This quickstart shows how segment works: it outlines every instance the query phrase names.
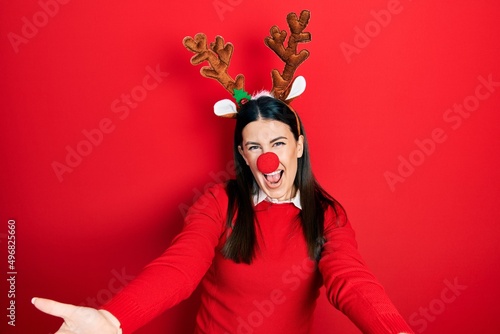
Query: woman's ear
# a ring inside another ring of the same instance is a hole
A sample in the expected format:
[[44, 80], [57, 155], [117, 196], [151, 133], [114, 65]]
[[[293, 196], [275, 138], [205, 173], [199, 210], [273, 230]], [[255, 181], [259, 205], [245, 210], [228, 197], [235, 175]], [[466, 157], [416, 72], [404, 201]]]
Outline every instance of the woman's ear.
[[297, 158], [301, 158], [303, 154], [304, 144], [304, 136], [302, 135], [300, 135], [297, 141]]
[[241, 146], [239, 144], [238, 149], [238, 150], [240, 154], [243, 158], [244, 159], [246, 164], [249, 165], [248, 161], [245, 156], [244, 153], [244, 152]]

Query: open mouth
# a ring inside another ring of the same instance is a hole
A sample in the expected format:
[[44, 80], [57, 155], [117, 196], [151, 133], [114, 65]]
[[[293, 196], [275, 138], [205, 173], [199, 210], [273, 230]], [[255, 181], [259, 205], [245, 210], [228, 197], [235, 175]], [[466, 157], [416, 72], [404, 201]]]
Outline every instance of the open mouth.
[[284, 171], [282, 170], [275, 170], [277, 171], [267, 174], [263, 174], [266, 180], [271, 184], [277, 184], [281, 179]]

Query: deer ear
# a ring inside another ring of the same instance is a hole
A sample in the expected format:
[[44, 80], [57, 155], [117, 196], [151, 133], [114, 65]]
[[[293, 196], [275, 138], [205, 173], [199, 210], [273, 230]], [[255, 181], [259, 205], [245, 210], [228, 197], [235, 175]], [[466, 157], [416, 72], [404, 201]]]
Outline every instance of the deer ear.
[[294, 98], [299, 96], [305, 91], [306, 85], [306, 81], [304, 77], [302, 76], [297, 76], [292, 83], [292, 85], [290, 91], [285, 100], [286, 101], [294, 99]]
[[218, 116], [230, 118], [235, 118], [237, 114], [237, 108], [235, 103], [231, 100], [227, 99], [223, 99], [215, 103], [214, 108], [214, 113]]

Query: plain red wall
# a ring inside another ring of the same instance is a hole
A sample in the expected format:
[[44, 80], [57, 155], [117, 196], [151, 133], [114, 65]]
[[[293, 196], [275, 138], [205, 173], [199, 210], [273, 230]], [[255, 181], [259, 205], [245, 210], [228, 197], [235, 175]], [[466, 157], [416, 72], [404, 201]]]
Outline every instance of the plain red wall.
[[[283, 66], [262, 41], [274, 23], [286, 30], [286, 13], [310, 8], [311, 56], [297, 71], [308, 79], [307, 91], [293, 103], [307, 129], [315, 174], [323, 185], [343, 203], [356, 230], [361, 252], [411, 326], [419, 333], [491, 333], [500, 328], [498, 313], [499, 284], [499, 208], [500, 34], [498, 1], [432, 1], [428, 0], [326, 1], [321, 2], [287, 1], [272, 4], [263, 0], [173, 1], [74, 1], [29, 0], [1, 1], [0, 20], [1, 119], [0, 228], [2, 281], [1, 290], [1, 333], [50, 333], [62, 322], [36, 311], [29, 301], [35, 295], [87, 306], [108, 299], [166, 247], [181, 227], [184, 209], [214, 180], [224, 180], [231, 171], [231, 142], [233, 122], [213, 116], [212, 105], [228, 95], [216, 82], [202, 78], [182, 44], [183, 37], [204, 31], [212, 40], [218, 33], [236, 45], [230, 74], [244, 73], [248, 91], [270, 88], [270, 69]], [[197, 303], [196, 294], [143, 329], [141, 333], [191, 333]], [[8, 288], [6, 284], [8, 220], [16, 220], [16, 327], [7, 326]], [[360, 333], [321, 296], [313, 333]], [[87, 150], [87, 155], [58, 177], [53, 163], [66, 164], [68, 149]], [[122, 102], [122, 96], [133, 93], [140, 101], [128, 106]], [[147, 78], [151, 69], [162, 72], [156, 81]], [[95, 145], [87, 146], [85, 133], [93, 133]], [[106, 130], [101, 139], [93, 129]], [[145, 77], [148, 90], [141, 88]]]

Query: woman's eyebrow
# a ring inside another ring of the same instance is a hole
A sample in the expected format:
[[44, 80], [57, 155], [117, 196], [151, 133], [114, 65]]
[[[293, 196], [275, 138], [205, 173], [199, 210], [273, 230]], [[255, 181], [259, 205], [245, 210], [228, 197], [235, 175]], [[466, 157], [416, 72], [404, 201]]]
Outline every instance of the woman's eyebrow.
[[288, 138], [284, 136], [280, 136], [270, 141], [270, 143], [273, 143], [279, 140], [284, 140], [282, 139], [288, 140]]
[[260, 144], [256, 142], [249, 141], [245, 143], [245, 146], [254, 145], [260, 145]]
[[[284, 136], [280, 136], [276, 138], [275, 138], [270, 141], [271, 144], [279, 140], [288, 140], [288, 138]], [[251, 141], [249, 141], [245, 143], [244, 146], [255, 145], [260, 145], [260, 143]]]

